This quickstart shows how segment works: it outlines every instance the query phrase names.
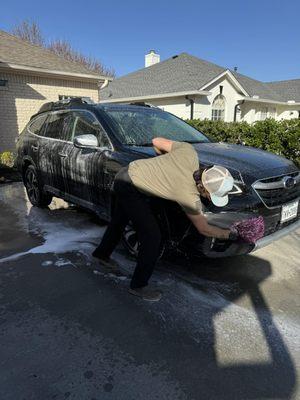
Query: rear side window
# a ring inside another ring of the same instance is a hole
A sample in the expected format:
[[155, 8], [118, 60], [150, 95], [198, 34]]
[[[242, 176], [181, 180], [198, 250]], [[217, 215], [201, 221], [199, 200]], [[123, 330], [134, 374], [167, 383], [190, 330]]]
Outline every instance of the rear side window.
[[47, 126], [45, 136], [51, 138], [56, 139], [65, 140], [65, 126], [67, 118], [69, 114], [67, 113], [53, 113], [52, 115], [51, 113], [47, 122]]
[[33, 134], [41, 135], [43, 130], [44, 124], [47, 117], [47, 113], [43, 115], [37, 117], [30, 123], [28, 128], [30, 132], [35, 133]]

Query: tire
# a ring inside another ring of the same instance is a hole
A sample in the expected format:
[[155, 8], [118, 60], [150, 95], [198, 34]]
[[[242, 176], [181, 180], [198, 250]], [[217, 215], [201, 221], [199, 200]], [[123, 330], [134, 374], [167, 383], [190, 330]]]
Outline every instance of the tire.
[[44, 207], [48, 206], [51, 202], [53, 196], [48, 193], [44, 192], [40, 183], [38, 179], [38, 175], [36, 170], [34, 166], [31, 165], [26, 168], [23, 179], [27, 194], [30, 201], [32, 205], [39, 207]]
[[[138, 239], [137, 234], [131, 222], [126, 227], [124, 231], [122, 240], [125, 247], [130, 254], [135, 258], [137, 258], [139, 249], [139, 243]], [[162, 241], [161, 248], [160, 250], [159, 259], [162, 258], [165, 251], [165, 245], [163, 239]]]

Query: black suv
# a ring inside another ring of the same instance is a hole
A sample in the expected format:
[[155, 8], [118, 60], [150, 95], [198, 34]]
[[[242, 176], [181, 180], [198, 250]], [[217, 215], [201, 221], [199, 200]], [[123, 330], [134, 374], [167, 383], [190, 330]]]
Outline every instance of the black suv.
[[[50, 204], [53, 195], [96, 212], [102, 219], [109, 220], [114, 199], [112, 185], [116, 171], [136, 159], [156, 156], [151, 141], [153, 137], [160, 136], [174, 140], [192, 143], [199, 155], [200, 163], [206, 165], [219, 164], [229, 169], [235, 180], [235, 193], [231, 194], [228, 205], [222, 209], [204, 202], [205, 214], [210, 223], [226, 228], [234, 221], [243, 219], [255, 215], [263, 215], [266, 227], [265, 236], [254, 245], [204, 237], [198, 234], [177, 204], [157, 198], [149, 199], [154, 209], [161, 227], [165, 248], [175, 248], [188, 253], [203, 254], [210, 257], [219, 257], [248, 253], [273, 241], [300, 227], [299, 213], [300, 173], [297, 167], [289, 160], [261, 150], [244, 146], [213, 142], [207, 137], [180, 119], [171, 114], [146, 104], [92, 104], [83, 99], [70, 99], [69, 101], [45, 104], [32, 118], [19, 137], [17, 144], [18, 156], [17, 161], [31, 203], [36, 206], [46, 206]], [[124, 235], [125, 243], [131, 253], [138, 252], [138, 241], [133, 227], [129, 225]]]

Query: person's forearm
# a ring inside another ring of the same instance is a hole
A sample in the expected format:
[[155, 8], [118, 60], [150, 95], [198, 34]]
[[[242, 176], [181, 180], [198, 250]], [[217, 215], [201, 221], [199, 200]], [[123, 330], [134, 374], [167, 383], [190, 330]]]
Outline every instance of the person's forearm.
[[198, 232], [205, 236], [210, 237], [212, 237], [220, 239], [229, 239], [230, 230], [228, 229], [224, 229], [211, 225], [207, 224], [205, 228]]
[[229, 236], [231, 232], [229, 229], [223, 229], [209, 224], [206, 219], [204, 215], [200, 214], [191, 214], [187, 213], [188, 218], [190, 219], [200, 234], [208, 237], [212, 237], [222, 239], [229, 239]]

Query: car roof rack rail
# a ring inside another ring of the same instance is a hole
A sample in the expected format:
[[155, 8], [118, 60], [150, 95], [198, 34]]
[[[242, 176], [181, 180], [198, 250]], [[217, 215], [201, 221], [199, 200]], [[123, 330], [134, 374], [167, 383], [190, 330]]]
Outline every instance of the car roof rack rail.
[[49, 111], [53, 111], [69, 107], [73, 105], [81, 105], [88, 104], [90, 105], [95, 104], [93, 100], [91, 98], [87, 97], [68, 97], [70, 98], [63, 99], [56, 102], [49, 102], [42, 105], [37, 114], [38, 114]]

